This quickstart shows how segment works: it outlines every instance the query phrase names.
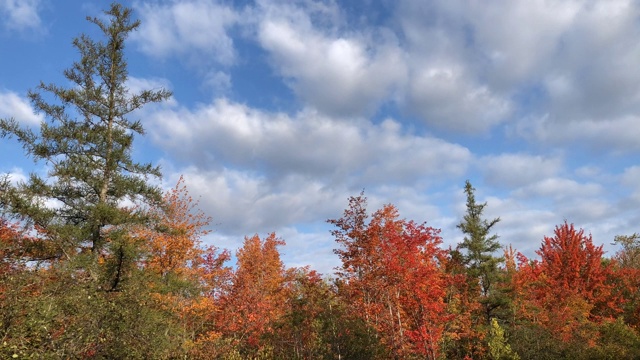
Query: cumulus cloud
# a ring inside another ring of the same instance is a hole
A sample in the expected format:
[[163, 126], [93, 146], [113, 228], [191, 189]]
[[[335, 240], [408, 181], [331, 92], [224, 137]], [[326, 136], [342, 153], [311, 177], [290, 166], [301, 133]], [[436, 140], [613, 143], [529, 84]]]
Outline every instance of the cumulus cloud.
[[516, 122], [509, 131], [518, 136], [532, 141], [559, 146], [569, 143], [600, 151], [605, 150], [613, 150], [617, 152], [637, 151], [640, 147], [640, 143], [636, 140], [640, 137], [640, 129], [637, 125], [640, 121], [640, 117], [633, 115], [602, 120], [596, 120], [586, 119], [570, 121], [563, 121], [547, 114], [539, 117], [526, 117]]
[[390, 119], [376, 125], [364, 120], [355, 120], [351, 122], [337, 121], [311, 110], [302, 111], [292, 117], [284, 114], [263, 112], [219, 98], [213, 104], [191, 111], [184, 109], [168, 109], [153, 114], [147, 127], [156, 141], [183, 159], [191, 159], [201, 168], [219, 168], [227, 164], [263, 172], [274, 179], [290, 173], [339, 182], [346, 182], [357, 188], [387, 183], [421, 184], [451, 176], [459, 176], [465, 171], [471, 157], [467, 148], [434, 137], [414, 135], [403, 131], [400, 124]]
[[[351, 193], [343, 186], [328, 187], [319, 181], [310, 181], [295, 175], [290, 175], [278, 183], [273, 183], [263, 176], [251, 172], [226, 168], [218, 170], [204, 170], [192, 167], [179, 170], [192, 194], [200, 197], [200, 205], [213, 219], [213, 227], [225, 234], [232, 234], [238, 236], [278, 231], [289, 224], [322, 221], [338, 213], [344, 202]], [[177, 173], [171, 177], [176, 178]]]
[[503, 153], [505, 154], [486, 156], [478, 160], [478, 166], [483, 173], [487, 183], [493, 186], [506, 186], [511, 188], [524, 186], [542, 180], [552, 177], [558, 174], [562, 168], [562, 160], [557, 157], [545, 157], [538, 155], [533, 155], [517, 153]]
[[[263, 2], [264, 15], [259, 21], [257, 36], [261, 45], [270, 55], [272, 65], [305, 103], [325, 113], [338, 116], [368, 114], [389, 101], [418, 116], [428, 124], [440, 128], [469, 132], [483, 131], [506, 120], [512, 109], [509, 99], [480, 82], [475, 73], [462, 61], [460, 49], [465, 46], [458, 39], [449, 37], [445, 29], [423, 29], [424, 17], [412, 15], [406, 16], [401, 5], [398, 12], [402, 27], [398, 29], [371, 25], [357, 30], [350, 30], [347, 26], [319, 21], [306, 7]], [[329, 12], [334, 19], [336, 12]], [[402, 38], [409, 40], [403, 43]]]
[[501, 220], [495, 227], [495, 232], [499, 237], [500, 243], [505, 247], [511, 246], [516, 250], [524, 254], [529, 257], [535, 257], [535, 251], [539, 249], [544, 236], [549, 236], [553, 234], [554, 224], [560, 224], [563, 220], [551, 209], [529, 209], [521, 208], [503, 212], [499, 215]]
[[575, 20], [587, 3], [582, 0], [554, 0], [550, 1], [540, 0], [527, 1], [523, 0], [509, 1], [500, 0], [485, 3], [475, 2], [468, 5], [463, 1], [454, 1], [456, 14], [461, 15], [467, 25], [471, 27], [471, 45], [473, 50], [484, 56], [487, 61], [484, 65], [488, 80], [493, 86], [500, 87], [511, 86], [537, 78], [543, 74], [552, 66], [566, 31], [571, 28]]
[[13, 118], [17, 121], [25, 125], [30, 126], [39, 125], [44, 118], [42, 114], [36, 114], [26, 99], [11, 91], [0, 91], [0, 118]]
[[436, 127], [471, 133], [483, 132], [495, 125], [505, 121], [511, 110], [511, 105], [507, 100], [494, 93], [487, 86], [476, 84], [466, 76], [461, 68], [449, 65], [439, 66], [432, 66], [426, 63], [423, 69], [416, 69], [409, 86], [407, 103], [410, 110], [421, 115], [425, 122]]
[[[144, 78], [129, 76], [126, 81], [125, 86], [128, 90], [129, 94], [138, 94], [144, 91], [150, 90], [153, 91], [158, 91], [163, 90], [172, 91], [172, 86], [171, 82], [167, 79], [154, 77], [155, 78]], [[177, 105], [175, 98], [172, 97], [165, 102], [166, 105]]]
[[169, 90], [172, 88], [171, 82], [169, 80], [161, 78], [142, 78], [131, 76], [129, 76], [125, 85], [131, 94], [136, 94], [146, 90], [150, 90], [157, 91], [162, 89]]
[[[637, 148], [631, 143], [637, 134], [622, 131], [640, 109], [640, 71], [635, 64], [640, 55], [640, 46], [636, 40], [640, 25], [635, 19], [638, 9], [637, 3], [630, 0], [592, 2], [583, 0], [555, 1], [498, 0], [489, 2], [443, 1], [424, 2], [408, 0], [398, 3], [397, 16], [406, 45], [403, 49], [411, 60], [407, 105], [434, 126], [448, 125], [455, 130], [483, 131], [513, 118], [520, 118], [519, 126], [527, 129], [516, 134], [532, 141], [554, 142], [557, 137], [564, 136], [594, 140], [588, 144]], [[532, 119], [543, 118], [545, 127], [534, 121], [534, 125], [528, 125]]]
[[[600, 144], [629, 143], [631, 137], [620, 131], [640, 108], [640, 71], [634, 71], [640, 48], [636, 40], [640, 25], [634, 18], [638, 5], [630, 0], [589, 2], [584, 0], [555, 1], [497, 0], [486, 3], [442, 0], [429, 2], [405, 0], [388, 7], [391, 17], [389, 22], [374, 23], [364, 17], [358, 17], [358, 28], [349, 23], [345, 9], [332, 2], [301, 1], [291, 2], [265, 0], [240, 8], [217, 2], [192, 0], [183, 2], [136, 3], [143, 25], [135, 37], [141, 49], [152, 56], [164, 58], [176, 55], [189, 59], [210, 60], [229, 66], [238, 62], [232, 29], [257, 43], [266, 53], [274, 70], [302, 101], [303, 105], [333, 116], [371, 115], [390, 102], [435, 128], [472, 133], [484, 132], [519, 118], [518, 127], [526, 129], [511, 133], [533, 141], [551, 141], [568, 126], [582, 129], [582, 135], [591, 137], [603, 127], [615, 129]], [[213, 69], [203, 76], [203, 84], [224, 94], [232, 87], [231, 74]], [[535, 88], [539, 108], [531, 109], [528, 101]], [[548, 126], [522, 125], [542, 116]]]
[[19, 183], [26, 182], [28, 177], [28, 176], [24, 171], [22, 168], [13, 167], [7, 174], [9, 182], [14, 186], [15, 186]]
[[142, 24], [137, 32], [132, 35], [142, 51], [154, 57], [163, 58], [174, 56], [181, 56], [190, 61], [205, 62], [212, 60], [223, 65], [230, 65], [235, 61], [236, 57], [233, 41], [227, 32], [238, 20], [238, 15], [234, 9], [221, 3], [199, 0], [181, 2], [170, 2], [148, 3], [137, 2], [135, 7], [140, 17]]
[[41, 21], [39, 13], [39, 10], [41, 6], [41, 0], [0, 0], [0, 12], [3, 25], [6, 29], [15, 31], [34, 30], [39, 30], [41, 26]]
[[579, 197], [590, 197], [600, 195], [603, 190], [599, 184], [595, 183], [580, 183], [574, 180], [565, 178], [554, 177], [541, 180], [537, 182], [519, 189], [515, 192], [517, 195], [525, 197], [534, 197], [549, 198], [557, 200]]
[[471, 160], [471, 155], [467, 148], [434, 137], [417, 135], [403, 130], [401, 124], [391, 119], [375, 124], [362, 119], [349, 122], [333, 119], [314, 110], [304, 110], [294, 115], [262, 111], [221, 98], [210, 104], [191, 110], [181, 107], [159, 109], [145, 117], [145, 125], [154, 141], [177, 161], [191, 165], [182, 169], [170, 168], [170, 181], [176, 181], [178, 172], [184, 174], [190, 191], [201, 198], [201, 205], [214, 219], [214, 227], [224, 234], [242, 235], [277, 231], [293, 224], [311, 224], [340, 216], [347, 203], [347, 198], [365, 189], [372, 212], [386, 203], [396, 203], [404, 216], [440, 227], [442, 215], [434, 205], [436, 200], [424, 190], [440, 184], [447, 178], [463, 176]]
[[636, 20], [637, 4], [629, 0], [596, 2], [590, 5], [583, 3], [571, 27], [567, 29], [562, 39], [562, 46], [558, 48], [554, 61], [543, 81], [548, 90], [551, 104], [550, 111], [561, 121], [589, 120], [601, 120], [608, 121], [613, 118], [621, 119], [640, 110], [640, 70], [636, 70], [636, 60], [640, 55], [640, 45], [636, 41], [640, 26]]
[[625, 168], [621, 178], [623, 185], [638, 187], [636, 188], [640, 189], [640, 166], [635, 165], [637, 166], [632, 166]]
[[273, 65], [302, 99], [318, 109], [329, 114], [344, 116], [357, 115], [375, 109], [389, 97], [406, 76], [403, 54], [391, 32], [381, 32], [374, 34], [359, 33], [347, 34], [336, 34], [313, 25], [312, 17], [305, 9], [282, 5], [269, 4], [266, 8], [265, 15], [260, 21], [257, 35], [261, 45], [271, 56]]

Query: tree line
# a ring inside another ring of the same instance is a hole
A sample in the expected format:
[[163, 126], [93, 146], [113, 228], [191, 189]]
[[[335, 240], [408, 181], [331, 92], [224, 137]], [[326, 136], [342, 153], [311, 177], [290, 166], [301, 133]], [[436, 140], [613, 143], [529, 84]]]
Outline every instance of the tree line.
[[174, 188], [165, 192], [155, 185], [161, 174], [158, 166], [136, 162], [132, 157], [133, 140], [145, 133], [141, 123], [130, 119], [132, 113], [146, 104], [160, 102], [172, 96], [167, 90], [132, 92], [126, 87], [128, 75], [124, 40], [140, 25], [130, 10], [114, 2], [102, 17], [87, 18], [104, 33], [99, 41], [82, 34], [72, 42], [81, 57], [64, 73], [71, 87], [42, 83], [29, 94], [33, 107], [46, 116], [38, 131], [22, 127], [15, 119], [0, 119], [0, 136], [20, 142], [27, 156], [47, 166], [48, 173], [15, 183], [6, 175], [0, 183], [0, 355], [7, 358], [192, 359], [640, 359], [640, 237], [635, 234], [616, 238], [622, 249], [612, 257], [605, 257], [601, 246], [594, 245], [591, 236], [567, 222], [558, 225], [552, 235], [544, 238], [533, 260], [499, 243], [494, 227], [501, 219], [486, 220], [482, 215], [487, 203], [477, 203], [471, 183], [465, 182], [466, 212], [458, 227], [465, 237], [456, 247], [443, 247], [439, 230], [401, 217], [392, 203], [370, 212], [364, 193], [350, 198], [342, 217], [329, 220], [341, 265], [333, 278], [324, 277], [309, 267], [286, 268], [278, 250], [286, 243], [275, 234], [247, 236], [236, 254], [236, 267], [230, 266], [231, 252], [201, 243], [211, 220], [190, 196], [182, 178]]

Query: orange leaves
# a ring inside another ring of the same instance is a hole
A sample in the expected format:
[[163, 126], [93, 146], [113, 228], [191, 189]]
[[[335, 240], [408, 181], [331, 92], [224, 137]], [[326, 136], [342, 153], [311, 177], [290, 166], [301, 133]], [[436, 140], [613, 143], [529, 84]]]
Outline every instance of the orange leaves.
[[15, 224], [11, 224], [3, 219], [0, 219], [0, 275], [4, 273], [16, 265], [13, 261], [15, 254], [18, 250], [18, 246], [20, 242], [21, 235], [18, 226]]
[[151, 209], [151, 216], [156, 219], [155, 227], [144, 227], [138, 228], [135, 235], [140, 238], [146, 239], [147, 248], [149, 254], [146, 260], [146, 267], [162, 276], [172, 272], [178, 275], [182, 275], [193, 270], [193, 263], [198, 263], [203, 251], [200, 246], [200, 239], [210, 231], [206, 229], [211, 219], [196, 209], [197, 204], [188, 193], [182, 176], [176, 186], [165, 194], [162, 207]]
[[603, 265], [602, 246], [597, 247], [593, 243], [591, 237], [584, 234], [583, 230], [576, 230], [573, 225], [565, 223], [555, 228], [555, 237], [545, 237], [541, 247], [537, 252], [542, 260], [533, 262], [520, 255], [519, 270], [515, 278], [517, 293], [521, 298], [523, 315], [544, 326], [567, 341], [575, 336], [588, 337], [584, 332], [590, 321], [599, 322], [605, 318], [611, 318], [619, 313], [619, 299], [613, 294], [611, 280], [613, 274], [611, 265]]
[[280, 239], [273, 233], [263, 240], [257, 235], [245, 238], [243, 247], [237, 251], [237, 269], [232, 280], [232, 285], [228, 293], [221, 298], [221, 309], [218, 320], [222, 333], [228, 336], [246, 340], [245, 344], [252, 348], [259, 348], [259, 339], [271, 331], [271, 325], [284, 314], [287, 297], [284, 266], [281, 260], [277, 247], [285, 243]]
[[[603, 265], [602, 258], [603, 253], [602, 246], [597, 247], [593, 244], [591, 236], [585, 236], [583, 230], [576, 230], [573, 226], [566, 223], [556, 228], [554, 238], [545, 237], [541, 249], [537, 252], [541, 257], [540, 268], [545, 277], [544, 282], [555, 291], [550, 292], [557, 301], [562, 301], [574, 295], [578, 295], [595, 306], [615, 306], [610, 300], [612, 286], [608, 283], [608, 279], [611, 275], [612, 269], [610, 265]], [[592, 312], [591, 316], [598, 317], [598, 313]]]
[[336, 250], [343, 263], [339, 276], [343, 282], [341, 291], [357, 313], [361, 314], [366, 322], [378, 332], [387, 348], [398, 357], [421, 355], [431, 358], [437, 357], [441, 337], [447, 319], [445, 299], [448, 277], [441, 267], [440, 261], [445, 257], [445, 252], [439, 248], [441, 241], [438, 230], [399, 219], [398, 210], [392, 205], [387, 205], [373, 214], [370, 222], [366, 224], [366, 198], [362, 195], [350, 199], [349, 207], [342, 218], [328, 221], [339, 229], [331, 231], [343, 248]]

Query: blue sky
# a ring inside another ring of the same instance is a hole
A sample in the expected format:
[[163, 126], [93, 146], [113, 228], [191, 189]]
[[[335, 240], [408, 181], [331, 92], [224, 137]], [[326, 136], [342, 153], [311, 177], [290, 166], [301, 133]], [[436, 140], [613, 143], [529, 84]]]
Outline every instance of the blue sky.
[[[205, 241], [233, 250], [241, 244], [244, 236], [276, 231], [287, 243], [282, 256], [289, 266], [309, 265], [327, 274], [340, 261], [331, 253], [335, 245], [325, 220], [340, 217], [349, 197], [365, 190], [372, 211], [389, 202], [397, 205], [403, 217], [441, 228], [445, 244], [455, 245], [462, 237], [455, 227], [464, 213], [463, 181], [470, 178], [479, 201], [487, 201], [486, 217], [502, 217], [496, 229], [501, 241], [532, 257], [544, 235], [552, 235], [554, 226], [566, 220], [586, 230], [612, 255], [614, 235], [640, 232], [640, 167], [637, 160], [640, 153], [640, 4], [630, 0], [520, 0], [276, 1], [151, 0], [124, 2], [143, 23], [127, 44], [131, 89], [166, 87], [175, 93], [170, 101], [137, 112], [148, 133], [134, 144], [136, 158], [163, 166], [163, 187], [172, 187], [182, 174], [192, 194], [200, 197], [200, 208], [213, 218], [214, 232]], [[85, 16], [99, 16], [105, 1], [0, 0], [0, 117], [13, 117], [31, 127], [44, 119], [33, 112], [25, 94], [40, 82], [66, 84], [61, 72], [78, 58], [70, 43], [79, 33], [98, 34]], [[43, 166], [25, 158], [16, 142], [2, 139], [0, 169], [18, 180], [33, 171], [45, 171]]]

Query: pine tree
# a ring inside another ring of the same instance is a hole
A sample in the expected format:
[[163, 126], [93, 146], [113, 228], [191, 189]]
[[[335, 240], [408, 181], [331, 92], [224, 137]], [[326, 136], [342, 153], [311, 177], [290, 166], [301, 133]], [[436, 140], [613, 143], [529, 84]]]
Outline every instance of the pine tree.
[[490, 221], [482, 218], [486, 203], [478, 204], [475, 199], [475, 189], [467, 179], [465, 186], [465, 191], [467, 199], [466, 204], [467, 211], [461, 223], [456, 226], [465, 234], [463, 242], [458, 245], [458, 250], [464, 250], [462, 258], [464, 263], [467, 267], [467, 273], [475, 288], [479, 288], [479, 300], [483, 306], [487, 325], [493, 316], [494, 311], [501, 306], [503, 301], [494, 289], [500, 276], [498, 265], [504, 261], [504, 257], [497, 257], [493, 254], [501, 248], [497, 235], [490, 235], [493, 228], [501, 219], [497, 218]]
[[[13, 119], [0, 119], [0, 136], [15, 137], [22, 145], [26, 153], [37, 162], [44, 162], [50, 170], [46, 179], [32, 173], [29, 180], [14, 187], [5, 187], [2, 200], [5, 210], [38, 227], [46, 230], [49, 240], [55, 243], [55, 252], [48, 255], [49, 259], [71, 259], [78, 253], [90, 253], [94, 263], [107, 244], [111, 243], [109, 251], [125, 254], [124, 245], [118, 241], [118, 230], [129, 224], [140, 220], [136, 213], [121, 206], [124, 201], [153, 203], [161, 200], [161, 191], [149, 183], [149, 177], [160, 178], [159, 167], [135, 162], [131, 155], [134, 136], [145, 134], [140, 121], [132, 121], [127, 116], [146, 104], [165, 100], [171, 95], [167, 90], [152, 91], [146, 90], [133, 95], [126, 86], [128, 77], [127, 64], [124, 54], [126, 37], [140, 25], [131, 19], [131, 10], [114, 3], [105, 13], [109, 18], [108, 23], [97, 17], [86, 19], [102, 30], [107, 41], [96, 41], [83, 34], [72, 42], [81, 58], [63, 73], [73, 85], [67, 88], [53, 84], [40, 84], [35, 91], [30, 91], [29, 96], [35, 109], [46, 116], [38, 133], [23, 127]], [[110, 286], [115, 290], [120, 280], [117, 274], [121, 269], [116, 265]]]
[[[124, 51], [126, 39], [140, 24], [131, 18], [132, 11], [114, 2], [103, 17], [86, 18], [102, 30], [105, 40], [94, 40], [83, 34], [72, 42], [81, 58], [63, 73], [71, 85], [67, 87], [42, 83], [28, 95], [35, 110], [46, 116], [38, 131], [22, 127], [15, 119], [0, 119], [0, 137], [17, 139], [32, 160], [46, 164], [48, 176], [30, 175], [28, 180], [14, 186], [5, 180], [0, 187], [0, 209], [3, 215], [14, 217], [37, 231], [38, 252], [19, 255], [30, 261], [37, 261], [39, 266], [30, 266], [6, 286], [24, 290], [14, 303], [2, 303], [16, 309], [17, 316], [2, 324], [3, 347], [0, 355], [40, 358], [166, 358], [180, 348], [179, 327], [172, 318], [157, 305], [150, 288], [150, 277], [141, 265], [146, 247], [141, 243], [146, 240], [130, 235], [134, 225], [147, 223], [146, 208], [162, 201], [161, 190], [150, 182], [160, 177], [160, 168], [134, 161], [132, 154], [134, 137], [145, 134], [141, 122], [129, 119], [132, 113], [147, 104], [163, 101], [171, 95], [167, 90], [132, 92], [127, 87], [128, 74]], [[28, 279], [29, 286], [20, 286]]]

